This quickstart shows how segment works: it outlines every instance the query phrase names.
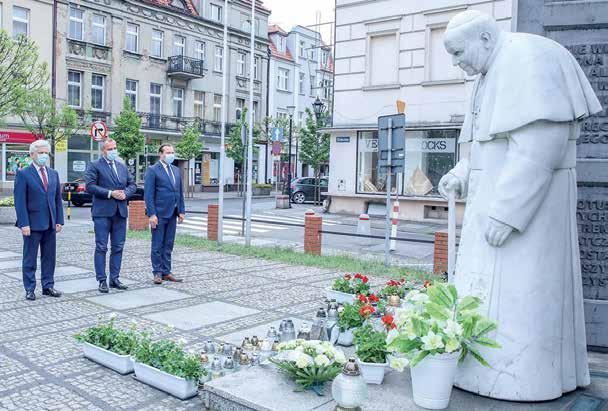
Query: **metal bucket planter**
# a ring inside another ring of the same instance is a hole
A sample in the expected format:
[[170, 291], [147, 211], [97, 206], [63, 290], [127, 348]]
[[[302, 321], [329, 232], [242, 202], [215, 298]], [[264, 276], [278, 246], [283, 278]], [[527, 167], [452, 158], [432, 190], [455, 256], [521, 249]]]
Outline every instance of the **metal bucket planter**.
[[386, 368], [388, 367], [388, 363], [384, 363], [380, 364], [376, 363], [370, 363], [359, 360], [361, 374], [366, 383], [371, 384], [382, 384], [385, 374]]
[[192, 398], [198, 394], [198, 381], [192, 381], [172, 375], [145, 364], [134, 361], [134, 369], [136, 378], [140, 381], [172, 395], [182, 400]]
[[334, 299], [337, 303], [349, 303], [349, 304], [354, 302], [356, 297], [355, 294], [349, 294], [331, 289], [331, 287], [326, 289], [326, 297], [329, 301], [330, 300]]
[[133, 372], [133, 361], [129, 355], [120, 355], [86, 342], [83, 342], [83, 353], [85, 357], [93, 361], [124, 375]]
[[16, 214], [15, 208], [11, 206], [12, 207], [4, 206], [0, 206], [0, 224], [8, 224], [13, 225], [15, 224], [17, 219]]

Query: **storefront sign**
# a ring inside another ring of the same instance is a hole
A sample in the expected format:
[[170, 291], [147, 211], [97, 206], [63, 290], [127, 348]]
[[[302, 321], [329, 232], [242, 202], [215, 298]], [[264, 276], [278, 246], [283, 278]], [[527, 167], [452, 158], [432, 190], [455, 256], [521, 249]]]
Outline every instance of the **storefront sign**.
[[413, 139], [406, 139], [406, 151], [429, 153], [449, 153], [453, 154], [455, 151], [455, 139], [451, 138]]
[[339, 143], [349, 143], [350, 141], [350, 137], [348, 136], [337, 136], [336, 138], [336, 142]]
[[367, 138], [369, 139], [364, 139], [360, 140], [360, 144], [359, 151], [362, 152], [377, 152], [378, 150], [378, 139], [372, 138]]
[[36, 140], [36, 136], [32, 133], [28, 132], [14, 131], [0, 131], [0, 143], [25, 143], [29, 144]]
[[84, 172], [86, 169], [86, 162], [84, 161], [73, 161], [72, 166], [73, 171], [76, 172]]

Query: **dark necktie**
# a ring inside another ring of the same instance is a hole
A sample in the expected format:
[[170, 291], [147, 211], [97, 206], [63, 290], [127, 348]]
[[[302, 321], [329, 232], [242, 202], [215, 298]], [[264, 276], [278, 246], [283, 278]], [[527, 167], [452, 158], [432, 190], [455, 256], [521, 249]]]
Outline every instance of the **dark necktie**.
[[45, 170], [45, 167], [40, 167], [40, 170], [42, 178], [44, 189], [46, 191], [48, 191], [48, 182]]
[[117, 175], [117, 170], [115, 164], [115, 162], [114, 161], [110, 161], [109, 163], [112, 170], [116, 178], [119, 180], [118, 173]]
[[172, 170], [172, 166], [167, 164], [167, 169], [170, 176], [172, 178], [173, 184], [174, 185], [176, 184], [176, 180]]

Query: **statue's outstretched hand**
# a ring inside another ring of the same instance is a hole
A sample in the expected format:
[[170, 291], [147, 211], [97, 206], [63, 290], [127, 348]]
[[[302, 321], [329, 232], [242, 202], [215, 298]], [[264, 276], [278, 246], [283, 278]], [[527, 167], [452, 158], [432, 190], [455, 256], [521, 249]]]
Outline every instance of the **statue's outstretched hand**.
[[439, 182], [438, 186], [438, 190], [440, 194], [443, 198], [448, 199], [448, 195], [451, 191], [455, 194], [455, 198], [461, 198], [462, 194], [462, 187], [459, 179], [453, 175], [448, 173], [443, 176]]
[[488, 220], [485, 234], [485, 238], [488, 243], [494, 247], [501, 247], [513, 231], [512, 227], [499, 221], [493, 219], [489, 216]]

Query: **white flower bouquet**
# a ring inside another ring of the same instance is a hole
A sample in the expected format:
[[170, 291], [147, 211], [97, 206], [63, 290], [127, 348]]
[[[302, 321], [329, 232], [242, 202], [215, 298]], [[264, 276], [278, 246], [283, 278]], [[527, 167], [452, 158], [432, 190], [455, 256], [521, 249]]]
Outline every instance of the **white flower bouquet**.
[[414, 290], [405, 295], [405, 301], [410, 303], [404, 308], [396, 309], [394, 319], [395, 328], [391, 329], [386, 337], [389, 351], [405, 354], [405, 358], [394, 358], [390, 362], [391, 367], [401, 370], [408, 365], [414, 367], [427, 356], [455, 353], [460, 351], [459, 359], [461, 363], [469, 353], [483, 365], [489, 366], [480, 353], [477, 346], [484, 346], [494, 348], [501, 348], [498, 343], [486, 336], [497, 327], [496, 323], [483, 316], [477, 312], [480, 302], [479, 297], [467, 296], [459, 300], [456, 288], [450, 284], [438, 283], [427, 288], [426, 293]]
[[298, 339], [278, 344], [279, 355], [269, 360], [294, 381], [298, 387], [297, 391], [301, 391], [310, 389], [319, 395], [323, 395], [322, 390], [324, 383], [331, 381], [340, 373], [342, 368], [346, 361], [346, 357], [342, 351], [335, 348], [329, 341], [307, 340]]

